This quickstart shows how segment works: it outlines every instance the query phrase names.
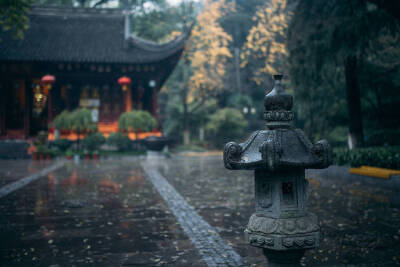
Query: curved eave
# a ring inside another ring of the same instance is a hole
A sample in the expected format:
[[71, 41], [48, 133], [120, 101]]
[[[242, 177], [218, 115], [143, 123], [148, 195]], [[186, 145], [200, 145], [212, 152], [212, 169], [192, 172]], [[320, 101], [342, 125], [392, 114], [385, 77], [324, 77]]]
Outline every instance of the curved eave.
[[179, 51], [184, 49], [186, 43], [189, 38], [194, 24], [192, 24], [188, 29], [184, 31], [181, 35], [173, 40], [166, 42], [162, 43], [158, 43], [146, 40], [132, 34], [126, 41], [128, 45], [128, 48], [137, 48], [141, 50], [153, 53], [162, 54], [164, 55], [164, 59]]

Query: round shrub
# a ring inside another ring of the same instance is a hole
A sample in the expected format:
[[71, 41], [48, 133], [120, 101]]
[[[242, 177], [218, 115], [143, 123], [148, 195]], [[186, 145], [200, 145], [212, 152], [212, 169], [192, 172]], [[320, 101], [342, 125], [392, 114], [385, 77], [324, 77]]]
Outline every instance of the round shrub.
[[71, 146], [72, 142], [70, 140], [66, 139], [56, 139], [58, 140], [54, 140], [52, 144], [55, 147], [59, 150], [61, 151], [65, 151]]
[[115, 132], [117, 133], [111, 133], [107, 139], [107, 143], [110, 145], [115, 146], [118, 150], [119, 151], [125, 151], [130, 149], [131, 147], [131, 141], [128, 136], [125, 135], [119, 132]]
[[231, 108], [225, 108], [218, 111], [210, 117], [210, 121], [207, 123], [206, 128], [207, 134], [211, 137], [211, 141], [218, 147], [222, 147], [227, 141], [231, 141], [236, 138], [242, 138], [245, 130], [248, 125], [248, 123], [241, 112], [237, 109]]
[[126, 132], [136, 132], [134, 133], [150, 131], [157, 127], [157, 122], [155, 119], [149, 112], [141, 110], [134, 110], [136, 111], [131, 111], [123, 113], [120, 117], [118, 124], [118, 127], [119, 131]]
[[104, 144], [106, 140], [104, 136], [100, 133], [96, 132], [97, 133], [91, 133], [83, 139], [82, 143], [84, 147], [85, 148], [90, 151], [98, 150], [100, 147], [100, 146]]

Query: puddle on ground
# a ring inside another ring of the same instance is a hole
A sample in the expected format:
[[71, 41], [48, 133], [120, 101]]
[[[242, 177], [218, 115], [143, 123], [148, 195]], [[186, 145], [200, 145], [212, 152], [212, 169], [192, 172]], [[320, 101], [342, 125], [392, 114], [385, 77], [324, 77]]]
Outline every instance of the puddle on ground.
[[0, 239], [8, 241], [0, 243], [0, 266], [113, 266], [141, 264], [137, 259], [142, 258], [148, 266], [187, 266], [188, 262], [203, 266], [200, 257], [175, 220], [156, 191], [146, 179], [137, 161], [116, 161], [82, 162], [78, 166], [70, 162], [64, 167], [1, 199], [0, 206]]

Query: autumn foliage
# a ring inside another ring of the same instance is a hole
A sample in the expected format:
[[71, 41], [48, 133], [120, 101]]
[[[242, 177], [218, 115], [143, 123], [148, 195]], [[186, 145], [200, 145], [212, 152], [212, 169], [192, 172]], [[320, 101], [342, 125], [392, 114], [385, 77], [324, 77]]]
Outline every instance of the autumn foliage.
[[190, 88], [189, 95], [189, 102], [195, 98], [201, 98], [210, 95], [214, 95], [223, 88], [226, 71], [226, 65], [229, 59], [232, 55], [228, 47], [233, 38], [223, 30], [218, 20], [228, 13], [234, 11], [234, 5], [223, 0], [213, 2], [208, 0], [204, 0], [204, 9], [197, 17], [197, 24], [192, 31], [191, 40], [187, 51], [193, 73], [190, 78], [189, 83]]
[[272, 74], [281, 73], [286, 69], [285, 67], [288, 54], [286, 46], [287, 34], [288, 25], [292, 14], [288, 5], [287, 0], [271, 0], [268, 4], [257, 12], [253, 18], [255, 25], [251, 28], [246, 41], [243, 47], [243, 52], [241, 56], [241, 68], [249, 67], [251, 69], [250, 73], [251, 79], [259, 85], [269, 76]]

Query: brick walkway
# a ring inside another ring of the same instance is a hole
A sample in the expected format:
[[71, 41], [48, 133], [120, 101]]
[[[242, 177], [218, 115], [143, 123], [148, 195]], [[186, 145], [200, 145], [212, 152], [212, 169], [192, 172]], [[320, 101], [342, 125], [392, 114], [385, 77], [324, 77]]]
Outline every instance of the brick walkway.
[[147, 176], [164, 200], [169, 208], [173, 213], [181, 226], [201, 255], [208, 266], [245, 266], [241, 258], [219, 235], [216, 230], [205, 221], [197, 213], [185, 200], [167, 181], [157, 170], [157, 163], [160, 159], [156, 157], [149, 157], [147, 161], [141, 164], [142, 166], [147, 175]]

